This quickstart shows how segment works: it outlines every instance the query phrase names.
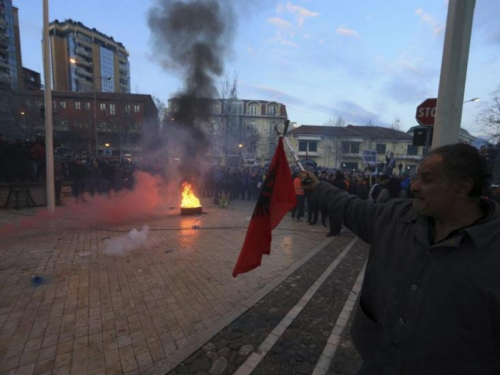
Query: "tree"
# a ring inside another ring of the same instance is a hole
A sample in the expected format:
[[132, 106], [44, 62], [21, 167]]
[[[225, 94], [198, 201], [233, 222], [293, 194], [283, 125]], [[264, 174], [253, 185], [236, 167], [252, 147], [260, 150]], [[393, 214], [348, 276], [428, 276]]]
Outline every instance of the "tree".
[[482, 129], [484, 133], [488, 135], [492, 141], [496, 143], [500, 142], [500, 99], [497, 97], [495, 97], [491, 106], [481, 113], [477, 121], [482, 125]]
[[158, 97], [154, 96], [153, 95], [153, 100], [157, 108], [158, 112], [158, 123], [160, 124], [160, 128], [163, 128], [164, 122], [165, 124], [166, 109], [166, 105]]
[[336, 117], [338, 118], [336, 119], [335, 119], [332, 117], [328, 118], [330, 119], [323, 125], [330, 126], [344, 127], [346, 126], [346, 122], [340, 115]]
[[399, 117], [395, 117], [394, 121], [393, 122], [391, 127], [393, 130], [402, 131], [402, 123]]
[[367, 122], [366, 126], [375, 126], [371, 119]]

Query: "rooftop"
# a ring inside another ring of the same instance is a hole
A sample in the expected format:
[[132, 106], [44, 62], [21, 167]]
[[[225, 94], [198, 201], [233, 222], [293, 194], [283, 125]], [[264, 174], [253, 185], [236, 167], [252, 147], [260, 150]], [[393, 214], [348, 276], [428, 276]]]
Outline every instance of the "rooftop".
[[99, 31], [95, 28], [90, 28], [81, 23], [82, 22], [75, 21], [71, 19], [67, 19], [63, 22], [59, 22], [57, 19], [52, 22], [50, 22], [50, 26], [54, 25], [63, 26], [67, 25], [76, 26], [86, 30], [90, 32], [94, 33], [115, 43], [119, 46], [125, 49], [125, 48], [122, 43], [115, 41], [113, 37], [105, 34]]
[[412, 136], [404, 132], [388, 128], [377, 126], [366, 126], [348, 125], [347, 127], [329, 126], [303, 125], [295, 129], [290, 132], [294, 135], [319, 135], [329, 137], [359, 137], [372, 139], [395, 140], [401, 140], [410, 141], [412, 140]]

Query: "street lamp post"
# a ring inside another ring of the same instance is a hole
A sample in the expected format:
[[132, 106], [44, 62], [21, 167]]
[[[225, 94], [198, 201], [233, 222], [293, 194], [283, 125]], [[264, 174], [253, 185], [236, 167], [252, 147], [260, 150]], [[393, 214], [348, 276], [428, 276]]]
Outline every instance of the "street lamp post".
[[55, 193], [54, 170], [53, 147], [53, 133], [52, 110], [52, 98], [51, 85], [50, 62], [49, 31], [49, 7], [48, 0], [43, 0], [43, 47], [44, 75], [45, 87], [44, 91], [45, 107], [45, 123], [46, 167], [46, 184], [47, 206], [48, 211], [52, 213], [55, 211]]
[[[94, 122], [95, 144], [95, 156], [97, 159], [99, 155], [98, 144], [98, 137], [97, 116], [97, 111], [96, 92], [95, 79], [105, 79], [109, 81], [110, 81], [114, 78], [112, 77], [106, 77], [98, 76], [94, 75], [93, 90]], [[73, 58], [69, 58], [69, 63], [76, 66], [78, 63], [77, 59]]]

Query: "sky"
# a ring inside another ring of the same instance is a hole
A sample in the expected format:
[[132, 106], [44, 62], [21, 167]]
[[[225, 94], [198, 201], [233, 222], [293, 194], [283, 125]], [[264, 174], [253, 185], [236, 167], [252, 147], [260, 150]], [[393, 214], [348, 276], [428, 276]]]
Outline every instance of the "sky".
[[[306, 125], [323, 125], [340, 116], [349, 124], [364, 125], [370, 122], [375, 125], [390, 126], [398, 118], [404, 130], [416, 125], [415, 114], [417, 105], [427, 98], [437, 97], [448, 5], [446, 0], [299, 0], [287, 1], [265, 0], [227, 0], [233, 5], [237, 24], [230, 52], [225, 60], [224, 75], [216, 79], [221, 82], [238, 74], [238, 95], [241, 99], [274, 100], [286, 104], [290, 121]], [[73, 19], [113, 37], [125, 45], [130, 54], [132, 92], [153, 95], [165, 102], [183, 87], [182, 71], [164, 61], [154, 49], [147, 20], [149, 11], [159, 0], [50, 0], [50, 20]], [[477, 0], [474, 19], [464, 101], [478, 97], [481, 101], [464, 103], [462, 126], [475, 135], [483, 135], [477, 119], [500, 93], [499, 63], [500, 59], [500, 0]], [[42, 73], [41, 37], [42, 33], [42, 0], [12, 0], [19, 9], [23, 65]]]

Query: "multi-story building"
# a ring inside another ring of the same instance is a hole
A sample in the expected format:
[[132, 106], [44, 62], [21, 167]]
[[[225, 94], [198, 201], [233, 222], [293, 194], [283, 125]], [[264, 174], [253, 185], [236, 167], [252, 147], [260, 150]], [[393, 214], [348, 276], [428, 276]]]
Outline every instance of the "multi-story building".
[[52, 56], [52, 68], [53, 88], [57, 91], [130, 93], [130, 67], [128, 59], [129, 54], [121, 43], [95, 29], [91, 29], [80, 23], [69, 19], [63, 22], [55, 21], [50, 24], [49, 28]]
[[22, 66], [19, 29], [18, 9], [12, 6], [12, 0], [0, 0], [0, 83], [13, 90], [22, 89]]
[[[276, 126], [284, 123], [287, 119], [287, 113], [286, 106], [282, 103], [259, 100], [252, 100], [232, 98], [228, 99], [206, 99], [206, 115], [201, 123], [197, 125], [202, 127], [210, 145], [208, 155], [212, 163], [219, 165], [238, 164], [242, 161], [246, 165], [263, 164], [271, 160], [277, 143]], [[166, 127], [170, 121], [175, 122], [173, 115], [176, 111], [176, 99], [172, 98], [168, 102]]]
[[312, 160], [317, 164], [325, 167], [355, 171], [363, 171], [367, 166], [364, 162], [363, 157], [364, 151], [375, 151], [377, 156], [376, 164], [386, 163], [388, 155], [395, 159], [396, 170], [401, 163], [403, 171], [414, 173], [419, 162], [423, 157], [424, 147], [412, 146], [412, 136], [407, 133], [388, 128], [375, 126], [360, 126], [348, 125], [347, 127], [315, 126], [304, 125], [296, 128], [290, 132], [292, 145], [298, 150], [298, 154], [301, 158]]
[[[127, 153], [136, 156], [141, 155], [143, 148], [148, 142], [148, 138], [154, 140], [158, 138], [158, 112], [151, 95], [53, 91], [52, 95], [53, 105], [53, 118], [54, 140], [74, 153], [87, 152], [91, 155], [104, 156], [122, 156]], [[19, 127], [26, 139], [44, 133], [44, 102], [43, 91], [26, 91], [18, 95], [19, 106], [22, 117]]]
[[40, 73], [29, 69], [28, 68], [22, 67], [23, 81], [23, 88], [28, 91], [39, 90], [41, 89], [41, 77]]

